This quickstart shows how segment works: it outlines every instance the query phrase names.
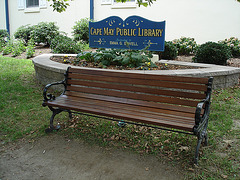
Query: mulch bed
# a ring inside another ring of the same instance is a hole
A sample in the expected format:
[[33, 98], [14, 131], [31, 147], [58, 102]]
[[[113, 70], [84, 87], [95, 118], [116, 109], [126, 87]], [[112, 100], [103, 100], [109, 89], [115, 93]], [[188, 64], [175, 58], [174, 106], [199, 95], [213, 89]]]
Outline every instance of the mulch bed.
[[[77, 59], [76, 57], [70, 56], [55, 56], [51, 57], [51, 60], [57, 62], [71, 65], [83, 67], [96, 68], [104, 68], [108, 69], [123, 70], [142, 70], [139, 68], [133, 68], [121, 66], [113, 66], [113, 65], [108, 67], [104, 67], [98, 64], [90, 63], [92, 62], [87, 62], [86, 60], [82, 60], [76, 61]], [[151, 70], [170, 70], [187, 69], [196, 69], [196, 67], [191, 66], [173, 65], [165, 63], [156, 63], [157, 67], [151, 68]], [[76, 63], [77, 62], [79, 63]]]

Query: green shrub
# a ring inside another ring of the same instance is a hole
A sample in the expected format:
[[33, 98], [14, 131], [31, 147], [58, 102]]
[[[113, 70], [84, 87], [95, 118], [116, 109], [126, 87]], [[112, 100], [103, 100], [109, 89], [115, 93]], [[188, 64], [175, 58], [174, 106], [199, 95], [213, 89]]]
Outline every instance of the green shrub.
[[3, 55], [7, 55], [11, 53], [13, 50], [14, 43], [11, 37], [6, 44], [6, 46], [2, 49], [2, 53]]
[[126, 50], [123, 52], [123, 56], [121, 56], [120, 55], [120, 60], [122, 58], [121, 62], [124, 67], [136, 68], [142, 70], [149, 70], [154, 67], [156, 67], [156, 65], [151, 61], [152, 55], [152, 53], [144, 49], [144, 50], [139, 51], [131, 50]]
[[94, 58], [97, 53], [85, 51], [84, 52], [80, 52], [77, 56], [78, 59], [85, 60], [88, 62], [94, 62]]
[[5, 39], [5, 41], [7, 37], [8, 39], [9, 35], [8, 33], [7, 30], [4, 29], [0, 29], [0, 39]]
[[115, 49], [99, 49], [98, 51], [97, 49], [97, 53], [94, 57], [95, 64], [96, 63], [100, 64], [99, 65], [104, 67], [104, 68], [111, 65], [115, 65], [116, 67], [116, 65], [120, 66], [122, 65], [118, 62], [120, 61], [116, 61], [113, 59], [117, 58], [119, 52], [119, 56], [120, 54], [121, 56], [122, 52], [120, 49], [119, 51]]
[[2, 52], [3, 48], [4, 48], [6, 43], [5, 44], [5, 40], [1, 39], [0, 40], [0, 52]]
[[1, 53], [3, 49], [6, 45], [6, 41], [2, 38], [0, 38], [0, 51]]
[[240, 40], [238, 38], [232, 37], [231, 38], [223, 40], [224, 41], [219, 41], [220, 44], [225, 44], [230, 47], [231, 51], [233, 57], [240, 57]]
[[7, 37], [8, 39], [9, 35], [7, 31], [8, 30], [2, 29], [0, 29], [0, 51], [1, 53], [3, 49], [6, 45]]
[[85, 60], [88, 62], [92, 62], [96, 64], [97, 66], [105, 68], [109, 66], [127, 67], [131, 68], [135, 68], [143, 70], [148, 70], [157, 66], [151, 61], [152, 55], [152, 53], [148, 51], [144, 50], [140, 51], [133, 50], [129, 50], [109, 49], [98, 49], [97, 52], [86, 52], [80, 53], [76, 56], [81, 60]]
[[29, 58], [33, 57], [33, 56], [35, 52], [35, 43], [33, 39], [30, 39], [28, 42], [28, 44], [26, 48], [26, 57]]
[[82, 40], [86, 42], [87, 44], [89, 41], [89, 23], [90, 19], [88, 18], [84, 18], [80, 20], [74, 23], [76, 24], [73, 27], [73, 36], [75, 41], [80, 41]]
[[27, 46], [28, 42], [31, 38], [31, 36], [30, 38], [32, 32], [34, 28], [34, 26], [26, 25], [23, 26], [20, 26], [16, 31], [14, 34], [14, 37], [17, 39], [22, 39]]
[[31, 38], [33, 38], [34, 42], [38, 43], [42, 43], [48, 46], [50, 46], [50, 43], [52, 39], [60, 34], [59, 31], [59, 27], [56, 26], [54, 22], [40, 22], [39, 24], [35, 25], [33, 30], [31, 34]]
[[178, 55], [189, 55], [194, 53], [197, 47], [196, 40], [195, 42], [194, 38], [184, 37], [179, 38], [181, 39], [176, 39], [172, 41], [175, 46], [176, 46], [178, 51]]
[[51, 42], [51, 44], [50, 46], [51, 50], [55, 53], [59, 53], [72, 54], [76, 54], [80, 52], [81, 52], [81, 50], [82, 46], [76, 42], [74, 41], [70, 38], [64, 35], [60, 35], [56, 36]]
[[213, 42], [207, 42], [207, 43], [200, 45], [197, 50], [195, 57], [193, 58], [195, 62], [202, 63], [215, 64], [222, 65], [226, 65], [227, 60], [230, 58], [231, 58], [231, 53], [230, 48], [226, 45]]
[[22, 40], [18, 40], [14, 42], [13, 45], [12, 52], [12, 56], [15, 57], [21, 55], [26, 49], [26, 48], [23, 41]]
[[159, 55], [159, 59], [162, 59], [173, 60], [177, 57], [178, 53], [176, 46], [170, 41], [165, 41], [165, 47], [163, 52], [155, 52]]

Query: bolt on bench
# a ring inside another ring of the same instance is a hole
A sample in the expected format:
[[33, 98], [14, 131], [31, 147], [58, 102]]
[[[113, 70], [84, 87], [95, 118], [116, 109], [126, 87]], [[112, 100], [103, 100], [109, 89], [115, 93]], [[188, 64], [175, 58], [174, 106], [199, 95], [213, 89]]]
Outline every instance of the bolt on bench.
[[[48, 106], [52, 113], [50, 120], [50, 128], [46, 129], [46, 132], [50, 132], [56, 129], [53, 124], [54, 116], [64, 111], [68, 112], [71, 119], [73, 112], [80, 112], [84, 114], [96, 116], [107, 119], [114, 120], [126, 120], [131, 124], [138, 124], [161, 129], [198, 136], [198, 140], [195, 154], [194, 163], [198, 164], [199, 149], [202, 142], [207, 146], [207, 129], [210, 107], [210, 99], [211, 95], [213, 78], [203, 78], [157, 75], [138, 73], [133, 73], [119, 72], [107, 70], [98, 70], [82, 68], [73, 68], [69, 67], [65, 74], [65, 79], [61, 82], [49, 84], [46, 86], [43, 92], [44, 99], [43, 106]], [[60, 84], [64, 85], [64, 92], [58, 97], [47, 93], [48, 88], [54, 85]]]

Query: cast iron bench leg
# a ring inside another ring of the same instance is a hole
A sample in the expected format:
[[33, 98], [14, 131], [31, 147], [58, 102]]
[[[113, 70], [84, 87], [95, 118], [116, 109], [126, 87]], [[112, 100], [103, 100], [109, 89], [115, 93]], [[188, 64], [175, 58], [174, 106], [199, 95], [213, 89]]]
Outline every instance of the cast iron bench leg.
[[208, 135], [206, 131], [204, 138], [204, 145], [207, 146], [208, 144]]
[[194, 164], [198, 165], [199, 153], [200, 146], [203, 139], [203, 137], [201, 133], [198, 137], [198, 140], [195, 154], [194, 163]]
[[54, 118], [55, 116], [63, 111], [62, 109], [55, 109], [51, 107], [48, 108], [52, 111], [52, 115], [50, 119], [50, 127], [46, 129], [45, 130], [46, 133], [49, 133], [53, 131], [54, 130], [59, 130], [60, 127], [55, 128], [53, 124]]
[[200, 146], [202, 142], [203, 142], [206, 147], [208, 143], [207, 127], [208, 123], [206, 123], [203, 129], [201, 129], [203, 130], [199, 132], [198, 136], [198, 140], [195, 154], [194, 163], [194, 164], [198, 165], [199, 153]]
[[72, 114], [73, 113], [69, 110], [66, 111], [69, 113], [69, 118], [72, 119], [73, 118]]

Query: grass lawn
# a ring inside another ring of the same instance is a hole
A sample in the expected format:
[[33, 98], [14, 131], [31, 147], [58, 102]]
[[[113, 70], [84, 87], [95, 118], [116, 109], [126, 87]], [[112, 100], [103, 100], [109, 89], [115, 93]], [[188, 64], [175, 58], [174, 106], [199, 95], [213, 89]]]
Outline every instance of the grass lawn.
[[23, 137], [32, 138], [36, 136], [40, 136], [45, 135], [44, 130], [48, 125], [45, 121], [49, 118], [51, 113], [48, 109], [41, 106], [42, 100], [42, 92], [43, 86], [38, 84], [35, 79], [34, 74], [34, 68], [31, 60], [9, 58], [0, 56], [0, 93], [1, 91], [0, 100], [0, 139], [2, 144], [16, 140]]
[[[119, 128], [114, 122], [83, 116], [76, 116], [70, 121], [65, 113], [56, 116], [56, 120], [63, 126], [62, 131], [56, 132], [70, 138], [80, 138], [90, 143], [108, 147], [116, 147], [130, 150], [145, 155], [152, 154], [161, 160], [165, 160], [173, 165], [177, 165], [183, 168], [186, 173], [186, 179], [238, 179], [240, 176], [240, 147], [240, 130], [240, 87], [217, 90], [213, 92], [210, 118], [208, 131], [209, 135], [209, 145], [206, 147], [201, 147], [199, 166], [197, 167], [192, 166], [191, 162], [194, 155], [196, 143], [196, 137], [175, 133], [171, 133], [164, 131], [133, 125], [128, 125], [124, 128]], [[51, 113], [49, 109], [41, 106], [42, 100], [42, 92], [43, 86], [37, 83], [34, 76], [34, 68], [31, 60], [9, 58], [0, 56], [0, 141], [1, 145], [24, 138], [30, 141], [45, 135], [44, 130], [48, 126]]]

